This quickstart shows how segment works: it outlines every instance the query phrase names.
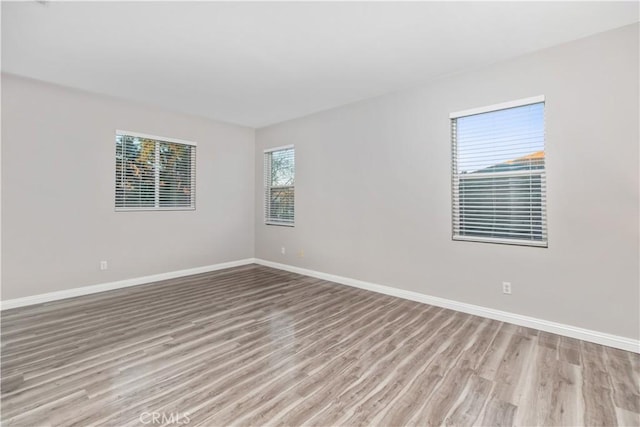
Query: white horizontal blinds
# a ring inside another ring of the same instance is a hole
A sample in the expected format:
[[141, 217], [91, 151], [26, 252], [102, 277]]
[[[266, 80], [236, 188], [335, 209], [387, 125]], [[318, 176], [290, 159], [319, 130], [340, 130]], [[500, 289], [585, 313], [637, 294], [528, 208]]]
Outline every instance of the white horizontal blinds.
[[193, 196], [195, 192], [195, 171], [193, 165], [195, 165], [195, 146], [175, 143], [163, 142], [158, 142], [159, 154], [159, 207], [195, 207], [195, 199]]
[[116, 135], [116, 208], [153, 208], [155, 204], [156, 142], [152, 140], [125, 135]]
[[453, 118], [451, 123], [453, 162], [453, 239], [486, 241], [541, 246], [546, 246], [547, 239], [546, 222], [545, 132], [544, 126], [544, 101], [530, 104]]
[[265, 188], [265, 223], [275, 225], [294, 225], [295, 174], [295, 155], [293, 146], [284, 148], [271, 150], [265, 152], [264, 176]]
[[117, 210], [136, 210], [191, 209], [195, 208], [195, 145], [164, 141], [143, 135], [119, 133], [116, 136], [116, 189], [115, 206]]

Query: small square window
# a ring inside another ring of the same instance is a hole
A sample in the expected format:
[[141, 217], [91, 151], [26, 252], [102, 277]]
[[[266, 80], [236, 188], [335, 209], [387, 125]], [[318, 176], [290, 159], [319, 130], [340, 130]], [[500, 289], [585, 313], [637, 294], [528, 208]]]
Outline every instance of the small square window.
[[115, 210], [195, 210], [195, 156], [196, 148], [195, 143], [122, 131], [117, 131], [116, 139]]

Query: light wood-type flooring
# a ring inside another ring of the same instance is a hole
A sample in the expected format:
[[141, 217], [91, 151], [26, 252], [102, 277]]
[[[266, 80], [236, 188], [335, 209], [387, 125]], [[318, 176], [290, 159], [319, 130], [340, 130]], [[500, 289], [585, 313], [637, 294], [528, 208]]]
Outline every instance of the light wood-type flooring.
[[2, 426], [172, 425], [209, 426], [246, 425], [326, 426], [477, 425], [640, 425], [640, 355], [628, 352], [255, 265], [241, 267], [2, 312]]

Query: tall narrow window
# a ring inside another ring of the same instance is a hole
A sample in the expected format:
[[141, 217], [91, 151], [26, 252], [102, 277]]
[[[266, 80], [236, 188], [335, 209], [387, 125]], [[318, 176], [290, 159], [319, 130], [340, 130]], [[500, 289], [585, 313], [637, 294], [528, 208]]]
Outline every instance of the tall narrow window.
[[490, 107], [451, 114], [452, 152], [452, 213], [453, 239], [547, 247], [545, 152], [544, 97], [536, 97]]
[[274, 225], [294, 226], [295, 165], [295, 155], [293, 146], [288, 146], [265, 150], [264, 157], [265, 203], [265, 224]]
[[196, 144], [191, 142], [147, 135], [125, 131], [116, 131], [115, 210], [188, 210], [195, 209], [195, 160]]

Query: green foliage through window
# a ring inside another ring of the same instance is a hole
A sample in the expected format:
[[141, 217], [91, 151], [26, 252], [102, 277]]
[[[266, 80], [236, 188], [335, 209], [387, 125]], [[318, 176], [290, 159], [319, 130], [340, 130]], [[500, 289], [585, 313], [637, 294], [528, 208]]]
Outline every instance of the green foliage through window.
[[169, 209], [195, 209], [195, 145], [171, 142], [125, 134], [116, 134], [116, 154], [115, 207], [120, 210]]
[[291, 147], [265, 152], [265, 223], [275, 225], [294, 225], [295, 177], [295, 159], [294, 148]]

